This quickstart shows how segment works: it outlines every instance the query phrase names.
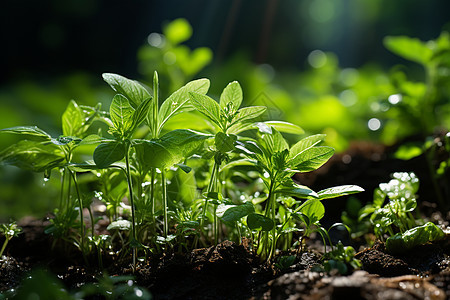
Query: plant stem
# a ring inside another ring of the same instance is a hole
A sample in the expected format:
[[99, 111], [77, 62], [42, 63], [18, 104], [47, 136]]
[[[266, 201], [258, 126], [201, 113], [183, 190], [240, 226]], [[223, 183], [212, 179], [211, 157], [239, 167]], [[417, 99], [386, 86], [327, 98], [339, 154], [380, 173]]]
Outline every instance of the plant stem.
[[66, 169], [64, 168], [62, 168], [63, 172], [62, 170], [61, 183], [60, 198], [60, 202], [59, 207], [62, 211], [63, 208], [64, 202], [64, 189], [65, 181]]
[[156, 170], [157, 169], [153, 168], [151, 170], [151, 179], [150, 192], [151, 210], [151, 214], [154, 225], [156, 231], [155, 213], [155, 199], [154, 195], [155, 189], [155, 184]]
[[153, 80], [153, 101], [152, 118], [152, 122], [153, 126], [152, 131], [152, 138], [156, 139], [159, 135], [159, 121], [158, 117], [159, 99], [159, 83], [158, 74], [155, 70]]
[[165, 170], [161, 168], [162, 193], [163, 201], [163, 214], [164, 220], [163, 229], [164, 237], [167, 238], [169, 229], [168, 222], [168, 206], [167, 189], [167, 185], [165, 177]]
[[9, 236], [5, 236], [5, 240], [3, 244], [2, 249], [0, 251], [0, 258], [2, 257], [4, 250], [5, 250], [8, 243], [10, 239], [10, 237]]
[[72, 178], [75, 186], [75, 188], [77, 195], [80, 213], [80, 222], [81, 238], [80, 245], [83, 255], [84, 255], [85, 248], [84, 250], [85, 227], [83, 215], [83, 206], [79, 189], [76, 178], [76, 176], [73, 171], [68, 170], [71, 175]]
[[[126, 147], [125, 160], [126, 158], [126, 174], [129, 192], [129, 194], [132, 216], [132, 240], [136, 242], [136, 233], [135, 214], [135, 209], [134, 205], [133, 192], [131, 175], [130, 171], [129, 154], [129, 150], [130, 148], [129, 143]], [[133, 265], [135, 268], [136, 264], [137, 249], [132, 244], [133, 261]]]

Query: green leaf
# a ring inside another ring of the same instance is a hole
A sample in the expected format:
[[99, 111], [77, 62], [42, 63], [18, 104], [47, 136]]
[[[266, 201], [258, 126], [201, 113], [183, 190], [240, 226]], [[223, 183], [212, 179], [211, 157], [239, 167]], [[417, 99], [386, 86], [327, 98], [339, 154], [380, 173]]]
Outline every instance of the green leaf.
[[282, 121], [267, 121], [263, 123], [281, 132], [293, 134], [303, 134], [304, 132], [304, 130], [300, 127], [297, 125], [290, 123]]
[[398, 148], [394, 154], [394, 158], [404, 160], [409, 160], [422, 154], [423, 154], [424, 150], [420, 145], [412, 144], [403, 144]]
[[221, 110], [219, 105], [216, 101], [205, 95], [200, 94], [191, 92], [189, 92], [191, 103], [198, 111], [204, 115], [221, 128], [223, 127], [221, 123]]
[[107, 229], [108, 231], [115, 230], [127, 231], [131, 229], [131, 222], [127, 220], [118, 220], [110, 223], [107, 227]]
[[190, 92], [194, 92], [203, 95], [207, 93], [211, 82], [207, 79], [198, 79], [190, 82], [176, 91], [163, 102], [160, 108], [158, 113], [159, 125], [160, 126], [159, 131], [160, 132], [165, 123], [171, 118], [176, 115], [184, 111], [190, 110], [187, 104], [189, 104]]
[[62, 116], [62, 125], [63, 135], [68, 136], [79, 136], [84, 123], [83, 113], [82, 111], [74, 100], [71, 100], [69, 104], [64, 112]]
[[256, 118], [262, 114], [267, 110], [267, 108], [263, 106], [249, 106], [251, 107], [246, 107], [239, 109], [237, 113], [233, 118], [231, 122], [231, 126], [238, 123], [247, 122], [251, 120]]
[[235, 149], [235, 142], [237, 141], [237, 137], [236, 135], [232, 135], [226, 134], [222, 132], [218, 132], [215, 136], [215, 145], [218, 151], [225, 153], [229, 152]]
[[91, 134], [93, 135], [90, 135], [81, 140], [82, 141], [78, 144], [81, 145], [88, 145], [97, 144], [103, 142], [114, 141], [112, 140], [108, 140], [104, 138], [99, 136], [100, 135]]
[[319, 200], [328, 199], [357, 193], [365, 191], [364, 190], [364, 189], [356, 185], [341, 185], [343, 186], [338, 186], [325, 189], [318, 192]]
[[111, 142], [107, 143], [103, 143], [97, 146], [94, 152], [93, 156], [95, 164], [100, 168], [106, 168], [115, 162], [120, 160], [125, 157], [125, 147], [122, 143], [116, 142]]
[[166, 38], [171, 44], [176, 45], [187, 40], [191, 37], [192, 33], [192, 28], [190, 24], [184, 19], [182, 17], [171, 22], [163, 28], [163, 33]]
[[291, 147], [289, 157], [290, 159], [294, 160], [294, 164], [295, 164], [295, 160], [297, 156], [301, 155], [301, 153], [307, 149], [308, 149], [315, 146], [320, 143], [324, 139], [326, 135], [324, 134], [318, 134], [316, 135], [310, 136], [303, 139], [298, 142]]
[[389, 253], [396, 254], [400, 254], [405, 252], [419, 245], [434, 241], [440, 240], [445, 238], [446, 234], [432, 222], [428, 222], [422, 226], [418, 226], [404, 232], [403, 234], [399, 233], [393, 236], [389, 237], [386, 241], [386, 249]]
[[136, 150], [138, 158], [141, 164], [148, 168], [167, 168], [176, 164], [190, 156], [202, 146], [205, 140], [212, 136], [185, 129], [178, 129], [168, 133], [159, 139], [155, 140], [138, 140], [134, 141], [133, 146]]
[[318, 194], [309, 188], [309, 187], [297, 184], [292, 181], [291, 180], [290, 185], [286, 184], [276, 189], [275, 192], [280, 194], [292, 196], [297, 197], [302, 199], [306, 199], [311, 197], [316, 198], [318, 197]]
[[105, 81], [119, 94], [121, 94], [126, 97], [130, 102], [131, 100], [131, 104], [135, 109], [142, 102], [150, 98], [149, 92], [138, 82], [116, 74], [109, 73], [105, 73], [101, 75]]
[[151, 98], [149, 98], [140, 103], [139, 105], [134, 112], [132, 120], [133, 131], [137, 128], [146, 120], [150, 107]]
[[277, 152], [281, 152], [287, 149], [289, 149], [289, 145], [281, 134], [281, 133], [276, 130], [272, 128], [272, 134], [264, 134], [262, 135], [262, 139], [265, 145], [264, 149], [265, 148], [269, 154], [272, 154]]
[[273, 220], [260, 214], [254, 213], [250, 213], [247, 217], [247, 224], [250, 229], [253, 230], [270, 231], [274, 227], [274, 223]]
[[294, 167], [294, 168], [300, 172], [307, 172], [315, 170], [319, 168], [331, 158], [334, 153], [334, 149], [330, 147], [324, 146], [319, 147], [313, 147], [306, 150], [301, 153], [301, 154], [291, 161], [291, 163]]
[[18, 126], [16, 127], [6, 128], [0, 130], [1, 133], [8, 133], [19, 134], [35, 136], [44, 138], [50, 140], [51, 136], [47, 133], [41, 129], [36, 126]]
[[253, 204], [251, 202], [247, 202], [241, 205], [225, 205], [223, 204], [219, 205], [216, 211], [217, 215], [223, 222], [228, 223], [233, 223], [238, 221], [242, 218], [250, 214], [255, 212]]
[[20, 168], [37, 172], [42, 172], [57, 167], [65, 165], [65, 158], [64, 154], [60, 149], [60, 148], [53, 144], [26, 140], [22, 140], [6, 149], [0, 153], [0, 162], [9, 165], [13, 165]]
[[323, 205], [320, 200], [316, 199], [310, 199], [312, 200], [308, 200], [300, 206], [299, 211], [308, 217], [309, 221], [313, 224], [318, 221], [320, 221], [323, 217], [325, 213], [325, 209]]
[[135, 111], [130, 104], [127, 98], [122, 95], [118, 94], [113, 98], [110, 108], [110, 116], [113, 123], [114, 127], [123, 138], [133, 126], [133, 116]]
[[233, 111], [237, 111], [241, 105], [243, 99], [243, 95], [241, 86], [240, 85], [237, 81], [233, 81], [226, 86], [221, 95], [219, 103], [221, 108], [224, 109], [228, 106]]
[[412, 38], [404, 36], [392, 37], [394, 36], [387, 36], [384, 40], [385, 47], [394, 53], [408, 60], [416, 62], [420, 64], [425, 65], [430, 61], [433, 55], [433, 51], [423, 42], [416, 38]]

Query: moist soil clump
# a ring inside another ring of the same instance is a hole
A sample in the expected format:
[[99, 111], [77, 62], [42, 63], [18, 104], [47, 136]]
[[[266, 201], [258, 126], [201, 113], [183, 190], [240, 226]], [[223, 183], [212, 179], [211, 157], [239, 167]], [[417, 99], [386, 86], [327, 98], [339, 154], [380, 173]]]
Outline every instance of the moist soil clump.
[[450, 247], [448, 247], [448, 238], [443, 241], [444, 242], [422, 245], [414, 248], [402, 255], [392, 255], [386, 252], [384, 243], [378, 240], [372, 248], [366, 249], [358, 253], [355, 257], [361, 260], [363, 266], [362, 269], [372, 274], [377, 274], [384, 277], [391, 277], [411, 274], [425, 276], [439, 273], [449, 267], [448, 258], [450, 254]]

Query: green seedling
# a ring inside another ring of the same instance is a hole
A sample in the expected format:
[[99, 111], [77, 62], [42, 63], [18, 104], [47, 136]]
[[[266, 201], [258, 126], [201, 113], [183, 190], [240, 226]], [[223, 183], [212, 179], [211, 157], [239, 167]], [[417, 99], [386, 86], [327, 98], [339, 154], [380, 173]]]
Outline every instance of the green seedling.
[[1, 258], [5, 250], [8, 243], [13, 237], [17, 237], [22, 231], [22, 228], [18, 226], [15, 222], [10, 222], [12, 223], [5, 224], [1, 224], [0, 227], [0, 232], [5, 238], [5, 240], [0, 251], [0, 258]]
[[[416, 226], [420, 220], [416, 220], [412, 213], [417, 206], [416, 196], [419, 186], [419, 180], [414, 173], [410, 173], [398, 172], [391, 175], [393, 179], [387, 183], [382, 183], [374, 192], [374, 200], [372, 204], [367, 205], [361, 209], [359, 219], [361, 221], [368, 217], [374, 228], [374, 232], [379, 238], [383, 238], [383, 234], [387, 233], [393, 236], [397, 230], [403, 232]], [[388, 202], [385, 204], [387, 198]]]
[[399, 254], [404, 253], [413, 248], [419, 245], [422, 245], [427, 243], [444, 239], [446, 235], [441, 229], [431, 222], [427, 222], [426, 224], [412, 228], [402, 233], [398, 233], [390, 237], [386, 241], [386, 250], [390, 253], [395, 254]]
[[[210, 84], [206, 78], [190, 82], [175, 92], [159, 106], [158, 102], [159, 96], [158, 76], [155, 71], [153, 85], [153, 101], [149, 100], [150, 95], [144, 87], [137, 82], [115, 74], [103, 74], [105, 81], [117, 92], [122, 93], [115, 96], [111, 105], [110, 114], [113, 121], [110, 132], [115, 136], [115, 140], [103, 140], [94, 153], [94, 160], [97, 166], [101, 168], [110, 166], [117, 161], [122, 160], [125, 156], [125, 172], [127, 179], [132, 211], [132, 229], [131, 234], [132, 240], [137, 241], [135, 210], [136, 206], [135, 198], [143, 209], [141, 216], [145, 214], [145, 209], [150, 205], [149, 212], [154, 219], [155, 213], [155, 182], [157, 171], [161, 174], [161, 187], [163, 214], [163, 234], [166, 239], [169, 234], [167, 183], [166, 176], [167, 170], [176, 165], [181, 169], [188, 172], [190, 168], [180, 163], [198, 149], [210, 136], [185, 129], [177, 129], [162, 135], [163, 126], [174, 116], [192, 108], [188, 106], [188, 92], [206, 93]], [[135, 139], [133, 135], [142, 123], [147, 123], [149, 139]], [[142, 189], [143, 183], [148, 173], [151, 173], [150, 186], [150, 201], [146, 201], [141, 198], [144, 194]], [[131, 158], [133, 158], [135, 172], [138, 178], [138, 197], [133, 196], [132, 176], [130, 165]]]
[[204, 194], [205, 198], [201, 221], [201, 228], [203, 224], [207, 211], [209, 202], [213, 203], [213, 234], [215, 243], [217, 244], [219, 232], [219, 224], [216, 212], [218, 206], [222, 200], [222, 196], [219, 177], [220, 168], [223, 162], [228, 160], [228, 156], [235, 148], [236, 142], [238, 138], [237, 134], [243, 131], [251, 128], [254, 120], [266, 111], [266, 107], [260, 106], [255, 106], [240, 108], [243, 98], [242, 88], [239, 83], [235, 81], [228, 84], [221, 94], [219, 103], [207, 96], [191, 92], [190, 97], [191, 103], [195, 108], [199, 112], [214, 124], [215, 129], [214, 146], [215, 146], [210, 155], [214, 160], [211, 172], [211, 177], [207, 188]]
[[[319, 220], [323, 217], [325, 210], [322, 204], [321, 200], [364, 191], [360, 187], [350, 185], [330, 188], [317, 193], [305, 186], [295, 183], [291, 178], [295, 173], [312, 171], [323, 165], [334, 153], [333, 148], [325, 146], [316, 146], [324, 139], [325, 135], [316, 135], [304, 138], [290, 148], [288, 144], [279, 131], [263, 123], [259, 123], [260, 137], [258, 141], [242, 141], [238, 147], [242, 152], [255, 166], [261, 177], [267, 189], [268, 196], [265, 202], [264, 214], [250, 213], [247, 218], [247, 225], [253, 230], [260, 230], [258, 241], [258, 253], [264, 259], [270, 260], [275, 253], [278, 236], [284, 231], [290, 231], [288, 225], [291, 218], [295, 216], [303, 221], [307, 227], [306, 237], [312, 230], [312, 225], [317, 225]], [[307, 199], [302, 204], [295, 208], [287, 207], [290, 214], [278, 228], [276, 217], [278, 208], [277, 197], [281, 196], [291, 196], [302, 199]], [[326, 232], [319, 229], [319, 232]]]
[[355, 258], [355, 251], [353, 247], [349, 246], [344, 246], [340, 241], [333, 250], [327, 253], [323, 256], [324, 264], [323, 262], [324, 269], [327, 273], [335, 269], [342, 275], [348, 274], [350, 270], [351, 271], [356, 269], [360, 269], [362, 265], [361, 261]]
[[[36, 126], [19, 126], [0, 130], [1, 133], [11, 133], [29, 137], [34, 140], [22, 140], [4, 150], [0, 155], [0, 162], [36, 172], [44, 172], [44, 181], [48, 181], [52, 170], [56, 168], [61, 169], [62, 177], [61, 175], [60, 206], [58, 212], [64, 216], [72, 216], [71, 212], [67, 211], [75, 208], [71, 201], [72, 187], [72, 183], [74, 185], [77, 198], [80, 221], [80, 242], [76, 243], [82, 251], [84, 256], [85, 248], [84, 242], [85, 236], [85, 229], [83, 217], [83, 208], [82, 197], [78, 185], [75, 171], [71, 169], [74, 152], [81, 144], [82, 139], [88, 135], [91, 127], [95, 121], [99, 121], [106, 122], [105, 115], [100, 109], [100, 105], [96, 107], [80, 106], [72, 100], [67, 107], [62, 116], [62, 135], [58, 137], [53, 137], [49, 134]], [[63, 225], [73, 223], [63, 221], [59, 224], [64, 227], [58, 231], [67, 232], [68, 226]], [[94, 223], [91, 218], [92, 230], [92, 236]]]

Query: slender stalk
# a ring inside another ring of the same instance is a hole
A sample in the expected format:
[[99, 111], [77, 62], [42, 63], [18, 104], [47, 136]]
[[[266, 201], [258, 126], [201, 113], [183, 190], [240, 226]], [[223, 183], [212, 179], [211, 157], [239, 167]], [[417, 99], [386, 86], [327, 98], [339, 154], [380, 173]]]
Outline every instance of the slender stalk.
[[79, 189], [76, 177], [73, 171], [68, 170], [71, 176], [74, 183], [77, 196], [80, 213], [80, 225], [81, 237], [80, 246], [82, 250], [83, 254], [84, 252], [84, 247], [85, 231], [85, 227], [83, 215], [83, 206]]
[[158, 138], [159, 134], [159, 120], [158, 116], [159, 98], [159, 83], [158, 74], [155, 70], [153, 80], [153, 100], [152, 119], [152, 123], [150, 124], [153, 124], [152, 131], [152, 138]]
[[[151, 179], [150, 192], [151, 210], [151, 215], [153, 219], [154, 224], [155, 222], [154, 218], [155, 212], [155, 196], [154, 198], [155, 190], [155, 184], [156, 170], [157, 169], [153, 168], [151, 170]], [[155, 227], [156, 229], [156, 225], [155, 223]]]
[[63, 168], [61, 179], [61, 183], [60, 198], [60, 202], [59, 207], [62, 211], [63, 208], [64, 202], [64, 190], [65, 180], [66, 170], [67, 169]]
[[169, 228], [168, 223], [168, 206], [167, 189], [167, 185], [165, 177], [165, 170], [161, 168], [162, 193], [163, 201], [163, 214], [164, 220], [163, 229], [164, 237], [167, 237], [168, 235]]
[[[129, 145], [127, 145], [126, 148], [126, 152], [125, 156], [126, 162], [126, 174], [129, 192], [130, 203], [131, 207], [132, 217], [132, 240], [136, 242], [136, 232], [135, 213], [135, 209], [133, 195], [132, 181], [131, 176], [129, 158]], [[134, 268], [136, 266], [136, 262], [137, 250], [135, 247], [132, 247], [133, 259], [133, 264]]]
[[2, 247], [0, 251], [0, 258], [2, 257], [4, 250], [5, 250], [8, 243], [10, 239], [10, 237], [9, 236], [5, 236], [5, 240]]

